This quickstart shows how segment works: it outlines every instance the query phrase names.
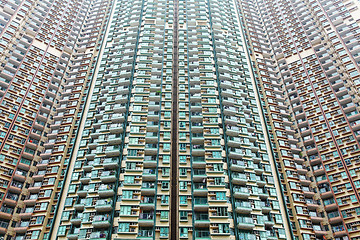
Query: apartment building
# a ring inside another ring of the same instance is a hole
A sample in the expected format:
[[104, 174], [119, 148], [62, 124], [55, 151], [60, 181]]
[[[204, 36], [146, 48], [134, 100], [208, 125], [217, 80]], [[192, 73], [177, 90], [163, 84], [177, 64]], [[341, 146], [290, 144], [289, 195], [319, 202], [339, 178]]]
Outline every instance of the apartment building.
[[359, 1], [281, 0], [77, 0], [13, 0], [0, 2], [0, 102], [0, 172], [0, 238], [8, 240], [37, 239], [262, 239], [358, 239], [359, 209], [358, 137], [360, 116], [358, 110], [360, 7]]
[[359, 166], [359, 97], [358, 93], [359, 75], [359, 24], [360, 14], [358, 1], [239, 1], [238, 6], [246, 34], [252, 61], [266, 115], [278, 170], [281, 176], [282, 187], [285, 197], [294, 237], [300, 239], [359, 239]]
[[75, 138], [84, 102], [87, 95], [89, 82], [92, 77], [111, 1], [1, 1], [1, 8], [1, 77], [1, 156], [1, 172], [0, 233], [3, 239], [47, 239], [57, 207], [59, 198], [69, 164], [69, 158]]

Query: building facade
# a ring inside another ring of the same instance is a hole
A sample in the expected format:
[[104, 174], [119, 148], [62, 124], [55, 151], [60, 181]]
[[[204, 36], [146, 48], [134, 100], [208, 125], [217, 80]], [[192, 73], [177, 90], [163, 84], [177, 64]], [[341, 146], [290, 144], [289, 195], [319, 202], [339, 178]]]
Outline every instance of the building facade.
[[359, 65], [360, 5], [358, 1], [282, 0], [77, 0], [12, 0], [0, 2], [0, 87], [0, 167], [0, 238], [8, 240], [39, 239], [297, 239], [359, 239], [360, 200], [358, 190], [360, 186], [359, 166]]
[[358, 1], [239, 1], [238, 5], [246, 34], [262, 101], [267, 117], [271, 140], [289, 214], [292, 229], [295, 238], [304, 239], [324, 238], [329, 239], [359, 239], [359, 186], [359, 94], [359, 22], [360, 14]]

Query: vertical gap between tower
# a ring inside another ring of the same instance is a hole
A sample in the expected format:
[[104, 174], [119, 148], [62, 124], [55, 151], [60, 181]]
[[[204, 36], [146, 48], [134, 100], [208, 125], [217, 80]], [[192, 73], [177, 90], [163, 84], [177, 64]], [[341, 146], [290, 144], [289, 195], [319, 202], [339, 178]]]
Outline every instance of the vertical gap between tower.
[[172, 113], [171, 146], [171, 190], [170, 201], [171, 205], [170, 210], [170, 239], [174, 240], [177, 239], [178, 233], [178, 140], [177, 142], [178, 136], [178, 0], [174, 0], [174, 6], [173, 29], [173, 52], [172, 75]]

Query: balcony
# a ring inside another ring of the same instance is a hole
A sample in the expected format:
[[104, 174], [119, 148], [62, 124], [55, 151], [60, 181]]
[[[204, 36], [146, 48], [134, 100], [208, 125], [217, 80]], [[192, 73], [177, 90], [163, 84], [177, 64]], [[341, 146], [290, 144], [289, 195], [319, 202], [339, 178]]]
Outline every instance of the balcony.
[[106, 185], [100, 185], [99, 190], [98, 188], [98, 192], [99, 196], [103, 198], [108, 197], [112, 197], [114, 194], [114, 190], [110, 187], [112, 186]]
[[149, 229], [150, 230], [144, 229], [139, 229], [138, 236], [139, 237], [142, 239], [151, 239], [149, 238], [153, 239], [153, 230]]
[[108, 212], [112, 210], [112, 200], [108, 200], [101, 199], [97, 201], [95, 206], [95, 210], [98, 212]]
[[154, 210], [155, 208], [155, 201], [154, 197], [142, 196], [140, 203], [140, 205], [141, 209], [146, 210]]
[[143, 172], [142, 177], [144, 181], [155, 181], [156, 179], [156, 169], [144, 169]]
[[197, 211], [207, 211], [209, 207], [208, 201], [206, 197], [194, 197], [194, 210]]
[[192, 159], [192, 166], [195, 168], [205, 168], [206, 166], [205, 158], [202, 156], [194, 156]]
[[329, 223], [333, 225], [334, 224], [343, 222], [342, 221], [342, 217], [340, 215], [338, 211], [333, 211], [335, 212], [331, 212], [327, 214], [329, 219]]
[[155, 183], [153, 182], [142, 182], [142, 185], [141, 192], [147, 195], [154, 195], [155, 193]]
[[91, 173], [88, 173], [86, 174], [81, 177], [80, 178], [80, 182], [83, 184], [88, 184], [90, 182], [91, 178]]
[[116, 181], [115, 171], [111, 170], [113, 171], [105, 171], [101, 173], [100, 180], [104, 183], [112, 183]]
[[26, 219], [26, 220], [31, 218], [32, 214], [33, 214], [34, 208], [25, 208], [25, 210], [19, 214], [19, 215], [22, 220]]
[[156, 156], [145, 156], [144, 159], [144, 163], [143, 161], [144, 167], [145, 168], [153, 168], [157, 166], [157, 160]]
[[229, 151], [229, 157], [233, 159], [242, 159], [244, 155], [244, 151], [242, 149], [234, 148], [230, 148]]
[[157, 131], [159, 127], [158, 122], [148, 122], [146, 128], [147, 126], [147, 130], [150, 132], [153, 131]]
[[250, 202], [235, 202], [236, 212], [240, 214], [247, 214], [251, 213], [252, 209], [251, 204]]
[[109, 214], [105, 214], [107, 215], [98, 215], [94, 216], [92, 223], [93, 227], [96, 228], [106, 228], [110, 227], [110, 218]]
[[244, 172], [244, 171], [246, 167], [245, 163], [244, 161], [232, 159], [231, 162], [230, 168], [232, 171], [239, 172]]
[[13, 208], [5, 207], [7, 206], [2, 206], [0, 210], [0, 218], [5, 219], [6, 219], [10, 220], [12, 217], [12, 213], [13, 215], [14, 210]]
[[193, 143], [192, 148], [193, 146], [192, 151], [192, 156], [204, 156], [205, 154], [205, 152], [204, 145], [198, 145], [200, 144], [194, 145]]
[[79, 233], [77, 232], [78, 233], [74, 232], [72, 233], [68, 233], [67, 235], [67, 239], [72, 240], [77, 240], [79, 236]]
[[240, 131], [238, 127], [232, 126], [227, 126], [226, 130], [226, 134], [229, 136], [239, 136]]
[[241, 230], [251, 230], [255, 228], [255, 225], [253, 219], [249, 217], [239, 217], [238, 220], [238, 228]]
[[247, 177], [245, 174], [239, 173], [233, 173], [232, 176], [232, 180], [231, 178], [232, 183], [240, 185], [244, 185], [248, 182]]
[[106, 169], [116, 169], [118, 166], [118, 160], [117, 162], [116, 158], [108, 158], [104, 159], [104, 160], [102, 164], [105, 170]]
[[0, 234], [6, 234], [9, 224], [9, 222], [4, 221], [0, 221]]
[[224, 114], [228, 116], [235, 116], [239, 111], [238, 112], [237, 108], [228, 106], [224, 106]]
[[322, 237], [327, 234], [327, 231], [320, 225], [313, 225], [313, 229], [316, 236], [320, 238], [324, 238]]
[[85, 201], [81, 199], [81, 201], [77, 203], [74, 204], [74, 209], [78, 211], [83, 211], [85, 207]]
[[209, 216], [208, 213], [195, 213], [195, 217], [194, 222], [195, 227], [208, 227], [210, 224]]
[[108, 233], [104, 231], [105, 232], [92, 232], [90, 235], [90, 239], [93, 240], [107, 240], [108, 238]]
[[266, 216], [264, 218], [264, 223], [265, 227], [270, 227], [270, 228], [274, 226], [275, 223], [274, 222], [270, 217]]
[[77, 226], [81, 226], [80, 225], [82, 221], [82, 213], [78, 213], [77, 215], [74, 215], [70, 221], [73, 225]]
[[105, 150], [105, 155], [108, 157], [116, 157], [120, 155], [120, 147], [118, 146], [108, 146]]
[[316, 210], [320, 207], [320, 203], [319, 202], [312, 199], [306, 199], [306, 203], [308, 208], [310, 209], [308, 210]]
[[146, 135], [146, 143], [154, 144], [158, 143], [158, 136], [156, 132], [147, 132]]
[[191, 128], [191, 132], [194, 133], [202, 133], [203, 131], [203, 124], [201, 123], [192, 123]]
[[211, 239], [210, 237], [210, 233], [208, 229], [204, 230], [195, 229], [195, 239]]
[[331, 228], [333, 232], [335, 237], [342, 237], [347, 235], [347, 232], [343, 225], [336, 225], [338, 226], [334, 226]]
[[19, 224], [18, 223], [14, 229], [14, 231], [18, 234], [22, 234], [26, 233], [27, 230], [30, 222], [28, 221], [21, 221]]
[[114, 135], [109, 136], [109, 138], [107, 140], [108, 144], [111, 145], [118, 145], [122, 143], [122, 139], [119, 134]]
[[206, 183], [193, 183], [193, 192], [194, 196], [207, 196], [208, 191]]
[[320, 197], [324, 199], [331, 198], [329, 197], [333, 196], [333, 194], [331, 190], [332, 189], [325, 188], [321, 188], [319, 189], [320, 193]]
[[140, 213], [138, 222], [139, 226], [141, 226], [150, 227], [154, 225], [154, 213], [152, 212], [148, 212], [150, 213]]
[[148, 155], [153, 155], [157, 154], [158, 150], [158, 145], [156, 144], [146, 144], [145, 147], [145, 154]]
[[312, 222], [316, 224], [319, 224], [325, 219], [316, 212], [309, 212], [309, 215]]
[[250, 195], [250, 193], [248, 189], [249, 188], [243, 187], [236, 187], [233, 189], [234, 197], [237, 199], [248, 199]]
[[193, 181], [199, 182], [203, 179], [207, 177], [206, 172], [206, 170], [204, 169], [193, 169]]

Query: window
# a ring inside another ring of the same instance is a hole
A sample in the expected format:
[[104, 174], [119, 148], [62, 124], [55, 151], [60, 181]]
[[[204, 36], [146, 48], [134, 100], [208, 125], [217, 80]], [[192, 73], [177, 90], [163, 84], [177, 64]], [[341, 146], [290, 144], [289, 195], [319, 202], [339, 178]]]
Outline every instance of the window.
[[210, 130], [211, 134], [219, 134], [219, 129], [217, 128], [211, 128]]
[[302, 207], [298, 207], [297, 205], [296, 210], [298, 214], [303, 214], [303, 208]]
[[129, 232], [130, 230], [130, 223], [119, 223], [118, 232]]
[[180, 185], [179, 189], [182, 190], [187, 190], [187, 182], [185, 181], [180, 181]]
[[161, 185], [162, 190], [168, 190], [169, 188], [169, 182], [167, 181], [163, 181]]
[[128, 152], [128, 156], [137, 156], [137, 152], [138, 150], [133, 149], [129, 149]]
[[180, 196], [180, 204], [188, 205], [187, 204], [187, 196]]
[[43, 224], [44, 218], [44, 216], [38, 216], [36, 219], [36, 224], [40, 224], [38, 225]]
[[62, 213], [62, 217], [61, 220], [65, 221], [69, 220], [70, 212], [69, 211], [65, 211]]
[[120, 215], [131, 215], [131, 206], [121, 206], [120, 213]]
[[161, 198], [161, 204], [168, 204], [169, 202], [169, 196], [167, 195], [162, 195]]
[[[39, 237], [40, 231], [33, 231], [31, 235], [31, 239], [39, 239]], [[66, 226], [65, 229], [66, 231]]]
[[133, 191], [124, 190], [123, 193], [123, 199], [132, 199], [133, 197]]
[[170, 138], [170, 132], [164, 132], [164, 138]]
[[124, 179], [124, 183], [127, 184], [133, 184], [134, 183], [135, 177], [133, 176], [125, 176]]
[[169, 232], [169, 228], [167, 227], [161, 227], [160, 230], [160, 237], [168, 237]]
[[170, 172], [170, 168], [162, 168], [162, 175], [165, 176], [169, 176]]
[[186, 148], [187, 144], [183, 143], [181, 143], [180, 146], [179, 150], [182, 151], [186, 151]]
[[138, 144], [138, 138], [131, 137], [130, 139], [129, 137], [129, 144]]
[[40, 210], [47, 210], [48, 204], [49, 203], [41, 203], [40, 208]]
[[160, 214], [160, 219], [163, 220], [168, 220], [169, 212], [170, 211], [161, 211]]
[[72, 184], [69, 186], [69, 191], [67, 192], [71, 193], [75, 193], [76, 191], [76, 185]]
[[219, 172], [223, 171], [223, 164], [213, 164], [214, 171], [221, 171]]
[[219, 233], [229, 233], [230, 232], [229, 225], [230, 224], [218, 224], [219, 229]]
[[65, 236], [66, 232], [66, 226], [59, 226], [58, 231], [58, 235], [61, 236]]
[[228, 216], [228, 212], [226, 207], [218, 207], [216, 210], [217, 216]]
[[188, 237], [188, 228], [184, 227], [180, 227], [180, 237]]
[[163, 150], [166, 151], [166, 150], [169, 151], [170, 149], [170, 143], [164, 143], [163, 146]]
[[140, 131], [140, 127], [138, 126], [131, 126], [130, 132], [133, 133], [139, 133]]
[[179, 157], [181, 163], [186, 163], [186, 156], [182, 155]]
[[188, 212], [186, 211], [180, 211], [179, 213], [180, 217], [180, 221], [187, 221], [188, 217]]
[[226, 193], [224, 192], [216, 192], [216, 200], [226, 200]]
[[[283, 223], [282, 218], [280, 214], [274, 214], [276, 223]], [[306, 223], [305, 224], [306, 226]]]
[[66, 198], [65, 202], [65, 206], [72, 206], [73, 198]]
[[78, 180], [79, 176], [79, 172], [73, 172], [71, 180]]
[[224, 185], [225, 183], [224, 178], [222, 177], [215, 177], [214, 180], [214, 185]]
[[221, 152], [217, 151], [213, 151], [212, 153], [212, 157], [215, 158], [221, 158]]
[[180, 168], [179, 171], [180, 172], [180, 176], [186, 176], [187, 174], [187, 169], [185, 168]]
[[163, 158], [163, 163], [169, 163], [170, 161], [170, 156], [168, 155], [164, 155]]
[[303, 239], [306, 240], [311, 240], [311, 238], [309, 234], [301, 234], [303, 235]]

